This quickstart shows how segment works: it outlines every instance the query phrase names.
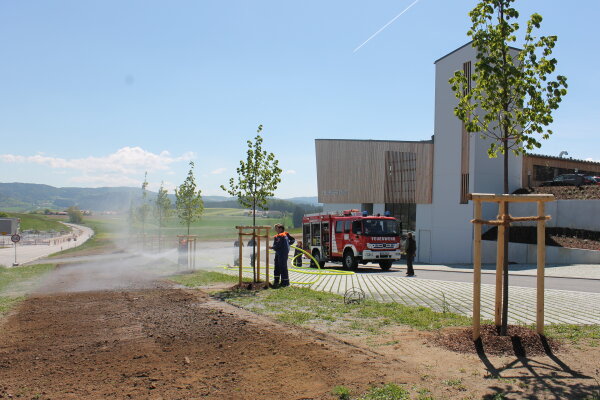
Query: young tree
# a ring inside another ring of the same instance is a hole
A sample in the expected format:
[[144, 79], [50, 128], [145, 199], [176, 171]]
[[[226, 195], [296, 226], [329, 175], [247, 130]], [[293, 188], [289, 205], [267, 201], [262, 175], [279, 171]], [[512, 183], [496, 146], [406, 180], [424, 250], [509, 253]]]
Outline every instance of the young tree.
[[201, 194], [201, 190], [196, 190], [196, 185], [193, 171], [194, 163], [190, 161], [190, 169], [187, 178], [179, 187], [175, 189], [176, 203], [176, 212], [181, 223], [187, 225], [187, 235], [189, 235], [191, 223], [200, 219], [200, 217], [204, 210], [204, 206]]
[[146, 233], [145, 228], [147, 220], [150, 210], [150, 206], [148, 203], [148, 195], [147, 188], [148, 184], [147, 179], [147, 173], [146, 171], [144, 181], [142, 184], [142, 197], [140, 206], [138, 208], [138, 214], [137, 216], [142, 226], [142, 247], [145, 248], [145, 237]]
[[[534, 30], [539, 28], [542, 21], [542, 16], [536, 13], [529, 18], [520, 50], [510, 46], [517, 41], [519, 12], [511, 5], [517, 0], [481, 0], [469, 14], [473, 25], [468, 33], [477, 52], [475, 70], [470, 81], [463, 71], [456, 72], [450, 80], [451, 87], [459, 101], [454, 111], [456, 116], [463, 121], [467, 131], [492, 140], [487, 154], [494, 159], [500, 152], [503, 156], [503, 193], [509, 193], [508, 170], [508, 157], [510, 151], [518, 155], [542, 146], [539, 139], [547, 139], [553, 132], [546, 127], [553, 122], [552, 114], [558, 107], [567, 89], [566, 77], [559, 75], [554, 76], [557, 60], [551, 57], [557, 36], [534, 36]], [[503, 309], [501, 333], [506, 335], [508, 300], [508, 229], [505, 229], [505, 240], [503, 277]]]
[[[264, 210], [268, 210], [267, 203], [267, 199], [273, 196], [276, 189], [281, 181], [280, 177], [282, 172], [278, 165], [279, 163], [274, 154], [266, 151], [262, 149], [263, 138], [260, 135], [264, 126], [259, 125], [257, 131], [254, 141], [247, 140], [248, 147], [246, 160], [241, 160], [240, 165], [237, 169], [237, 182], [231, 177], [229, 183], [229, 189], [222, 184], [220, 188], [230, 195], [237, 198], [239, 203], [244, 207], [252, 209], [253, 222], [253, 226], [256, 226], [256, 211], [258, 207]], [[254, 282], [258, 281], [254, 262], [252, 262], [254, 273]], [[253, 244], [252, 260], [255, 260], [256, 248]], [[255, 230], [253, 233], [252, 242], [256, 243]]]
[[161, 231], [166, 222], [167, 218], [171, 215], [172, 211], [172, 206], [171, 201], [168, 196], [168, 191], [164, 187], [164, 183], [161, 181], [161, 185], [158, 191], [154, 206], [154, 212], [157, 219], [158, 225], [158, 251], [161, 252]]

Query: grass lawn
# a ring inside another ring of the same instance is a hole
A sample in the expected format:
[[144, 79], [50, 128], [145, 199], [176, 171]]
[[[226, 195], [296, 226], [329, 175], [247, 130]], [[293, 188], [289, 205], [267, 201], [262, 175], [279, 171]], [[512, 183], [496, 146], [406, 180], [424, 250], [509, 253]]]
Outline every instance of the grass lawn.
[[[448, 326], [468, 326], [471, 322], [471, 318], [449, 313], [438, 313], [424, 307], [410, 307], [395, 303], [383, 303], [367, 300], [359, 304], [344, 304], [344, 296], [323, 292], [314, 291], [306, 288], [291, 287], [281, 290], [265, 290], [256, 292], [242, 291], [218, 291], [215, 296], [228, 302], [257, 313], [267, 315], [279, 321], [297, 325], [314, 324], [335, 324], [335, 330], [341, 332], [378, 333], [382, 328], [392, 325], [407, 325], [419, 329], [437, 329]], [[193, 274], [174, 276], [172, 280], [189, 287], [207, 286], [218, 283], [238, 283], [236, 276], [216, 272], [198, 271]]]
[[[234, 240], [237, 236], [236, 226], [252, 226], [252, 217], [247, 215], [242, 209], [216, 208], [207, 208], [199, 221], [190, 225], [190, 235], [197, 235], [199, 240]], [[161, 236], [170, 237], [187, 234], [187, 227], [181, 223], [176, 216], [170, 216], [161, 230]], [[272, 226], [277, 223], [282, 223], [287, 226], [291, 225], [291, 216], [280, 218], [256, 218], [256, 226]], [[158, 235], [158, 227], [153, 220], [151, 223], [146, 224], [146, 235]], [[135, 227], [139, 232], [141, 228], [138, 222]], [[271, 228], [270, 235], [275, 234]]]
[[53, 270], [57, 264], [39, 264], [37, 265], [8, 268], [4, 267], [0, 267], [0, 315], [8, 311], [20, 301], [24, 299], [27, 292], [31, 289], [34, 284], [35, 279]]
[[[425, 307], [413, 307], [395, 303], [383, 303], [371, 300], [366, 300], [359, 304], [345, 304], [342, 296], [330, 293], [314, 291], [307, 288], [290, 287], [285, 289], [256, 291], [215, 291], [214, 296], [235, 305], [259, 314], [265, 315], [284, 323], [309, 326], [326, 326], [335, 332], [345, 334], [378, 334], [387, 327], [406, 326], [421, 330], [435, 330], [455, 326], [471, 326], [472, 318], [456, 314], [435, 312]], [[545, 326], [546, 336], [575, 343], [585, 343], [592, 346], [600, 346], [600, 325], [577, 325], [556, 324]], [[216, 272], [198, 271], [192, 274], [172, 277], [171, 279], [188, 287], [200, 287], [214, 285], [220, 283], [237, 283], [238, 277]]]
[[[191, 287], [208, 286], [216, 284], [229, 284], [233, 285], [238, 283], [239, 279], [237, 276], [219, 273], [220, 272], [206, 271], [198, 271], [191, 274], [176, 275], [169, 278], [171, 280], [187, 287]], [[242, 278], [244, 282], [249, 282], [250, 280], [246, 278]]]

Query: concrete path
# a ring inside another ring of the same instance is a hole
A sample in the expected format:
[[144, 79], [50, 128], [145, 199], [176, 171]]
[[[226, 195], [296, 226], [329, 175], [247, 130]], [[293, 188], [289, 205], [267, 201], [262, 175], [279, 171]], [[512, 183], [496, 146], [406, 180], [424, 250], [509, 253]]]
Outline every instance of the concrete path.
[[[469, 266], [415, 265], [416, 277], [406, 277], [398, 273], [399, 268], [404, 270], [404, 265], [393, 266], [392, 272], [372, 271], [347, 275], [318, 275], [309, 273], [290, 272], [290, 278], [294, 285], [342, 295], [353, 288], [362, 290], [368, 298], [384, 302], [394, 302], [414, 306], [424, 306], [439, 312], [448, 311], [472, 317], [472, 300], [473, 286], [471, 282], [445, 281], [419, 278], [419, 271], [427, 270], [473, 272]], [[550, 289], [545, 290], [545, 324], [559, 323], [578, 324], [600, 324], [600, 269], [600, 265], [551, 265], [546, 268], [546, 276], [593, 279], [598, 281], [599, 290], [595, 293]], [[509, 322], [517, 324], [534, 324], [536, 319], [536, 289], [532, 288], [511, 286], [509, 300]], [[481, 314], [483, 319], [493, 320], [495, 289], [493, 285], [483, 283], [481, 291]], [[536, 271], [535, 265], [511, 265], [511, 275], [535, 275]], [[494, 273], [495, 266], [485, 266], [483, 273]], [[245, 276], [251, 277], [251, 272], [244, 272]]]
[[[50, 239], [50, 244], [46, 245], [27, 245], [17, 244], [16, 255], [17, 264], [22, 265], [36, 260], [57, 252], [81, 245], [91, 237], [94, 233], [92, 229], [84, 226], [65, 223], [73, 229], [70, 234]], [[12, 266], [15, 262], [15, 248], [14, 247], [4, 248], [0, 249], [0, 266]]]

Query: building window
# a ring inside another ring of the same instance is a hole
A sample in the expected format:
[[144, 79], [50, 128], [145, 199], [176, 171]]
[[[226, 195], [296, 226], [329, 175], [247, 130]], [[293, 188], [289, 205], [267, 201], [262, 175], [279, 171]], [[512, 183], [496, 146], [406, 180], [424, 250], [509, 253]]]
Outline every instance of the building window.
[[350, 220], [346, 220], [345, 223], [345, 228], [344, 233], [350, 233], [351, 223], [351, 221]]
[[[470, 135], [467, 131], [463, 121], [461, 131], [461, 171], [460, 180], [461, 178], [460, 187], [460, 204], [468, 204], [469, 182], [470, 179], [469, 174], [469, 166], [470, 144]], [[463, 63], [463, 72], [467, 80], [467, 85], [463, 91], [463, 95], [467, 95], [472, 90], [471, 63], [470, 61]]]
[[386, 151], [385, 156], [386, 173], [385, 186], [385, 199], [386, 203], [416, 203], [416, 168], [417, 158], [416, 153], [410, 152], [404, 152]]
[[472, 88], [472, 81], [471, 66], [471, 62], [469, 61], [464, 63], [463, 64], [463, 69], [464, 77], [465, 75], [467, 81], [467, 85], [463, 90], [463, 95], [465, 96], [470, 93], [470, 92]]
[[405, 231], [414, 231], [416, 227], [416, 204], [389, 203], [385, 203], [385, 210], [390, 212], [390, 215], [400, 221], [402, 225], [402, 229]]

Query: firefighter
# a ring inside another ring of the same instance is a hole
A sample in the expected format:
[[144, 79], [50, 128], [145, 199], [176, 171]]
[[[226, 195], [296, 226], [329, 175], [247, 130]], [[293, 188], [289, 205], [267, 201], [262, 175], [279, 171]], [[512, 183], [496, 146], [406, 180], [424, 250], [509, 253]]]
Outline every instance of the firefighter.
[[274, 237], [273, 245], [272, 247], [275, 251], [275, 261], [274, 282], [274, 286], [286, 287], [290, 285], [287, 264], [288, 257], [290, 248], [290, 244], [295, 242], [294, 238], [286, 232], [282, 224], [276, 224], [274, 228], [277, 233]]
[[413, 262], [416, 252], [416, 242], [411, 232], [409, 232], [407, 236], [406, 252], [407, 266], [407, 272], [405, 276], [410, 277], [414, 276]]
[[296, 248], [294, 252], [293, 259], [294, 266], [299, 267], [303, 266], [302, 265], [302, 253], [300, 249], [304, 247], [302, 241], [299, 240], [295, 243], [297, 243]]

